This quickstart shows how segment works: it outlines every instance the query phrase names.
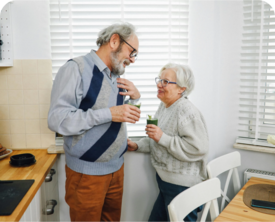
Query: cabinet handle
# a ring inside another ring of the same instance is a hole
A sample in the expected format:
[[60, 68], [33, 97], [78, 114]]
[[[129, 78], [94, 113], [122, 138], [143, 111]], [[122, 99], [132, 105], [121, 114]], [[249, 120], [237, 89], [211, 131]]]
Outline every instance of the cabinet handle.
[[54, 214], [54, 208], [57, 204], [57, 201], [55, 200], [50, 200], [46, 201], [46, 209], [43, 209], [43, 214], [46, 215], [50, 215]]
[[49, 174], [46, 176], [45, 181], [46, 182], [51, 182], [52, 181], [52, 177], [55, 173], [56, 175], [56, 173], [55, 169], [51, 169]]

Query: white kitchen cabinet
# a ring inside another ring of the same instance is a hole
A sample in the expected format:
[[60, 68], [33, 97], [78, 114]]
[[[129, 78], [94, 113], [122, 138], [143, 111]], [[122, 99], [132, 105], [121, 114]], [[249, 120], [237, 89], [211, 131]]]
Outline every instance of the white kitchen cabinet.
[[[28, 222], [49, 221], [60, 221], [59, 216], [59, 203], [58, 182], [57, 165], [56, 161], [54, 165], [51, 169], [55, 171], [55, 174], [52, 175], [50, 181], [46, 182], [50, 177], [46, 178], [37, 192], [32, 201], [23, 215], [20, 220], [20, 222]], [[52, 203], [54, 202], [58, 203], [54, 206], [54, 209]], [[53, 211], [50, 209], [53, 208]], [[48, 172], [49, 176], [50, 172]], [[48, 214], [46, 213], [48, 210]]]

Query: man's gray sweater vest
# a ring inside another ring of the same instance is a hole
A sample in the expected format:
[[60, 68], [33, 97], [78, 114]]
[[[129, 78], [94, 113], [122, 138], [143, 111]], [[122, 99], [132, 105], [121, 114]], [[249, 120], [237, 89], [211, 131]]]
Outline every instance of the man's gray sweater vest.
[[[119, 170], [123, 163], [123, 155], [127, 148], [127, 136], [126, 123], [108, 122], [100, 125], [97, 125], [80, 135], [72, 136], [64, 136], [64, 147], [66, 158], [66, 163], [68, 167], [77, 172], [92, 175], [105, 175]], [[120, 89], [117, 86], [116, 81], [114, 85], [111, 80], [103, 73], [99, 71], [98, 67], [94, 64], [89, 54], [85, 56], [78, 57], [73, 59], [72, 60], [78, 64], [83, 84], [83, 91], [85, 96], [81, 102], [79, 109], [84, 112], [90, 109], [96, 110], [124, 104], [124, 97], [119, 94]]]

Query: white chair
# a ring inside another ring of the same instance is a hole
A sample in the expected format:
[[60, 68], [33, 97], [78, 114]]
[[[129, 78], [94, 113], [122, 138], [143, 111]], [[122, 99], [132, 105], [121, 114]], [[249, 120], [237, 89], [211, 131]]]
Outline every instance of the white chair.
[[241, 166], [241, 160], [240, 153], [237, 151], [230, 153], [217, 158], [211, 161], [207, 164], [207, 170], [209, 178], [214, 178], [223, 173], [229, 170], [227, 178], [225, 183], [224, 190], [221, 190], [222, 198], [220, 210], [220, 212], [224, 209], [225, 205], [225, 201], [230, 202], [230, 200], [227, 196], [227, 193], [229, 184], [231, 177], [232, 177], [234, 189], [235, 194], [237, 194], [241, 188], [241, 186], [238, 172], [237, 167]]
[[170, 221], [181, 221], [192, 211], [202, 205], [206, 203], [200, 221], [205, 221], [207, 214], [210, 208], [211, 221], [214, 221], [219, 214], [217, 199], [221, 195], [220, 180], [217, 178], [213, 178], [200, 183], [184, 191], [175, 197], [168, 206], [168, 210], [170, 218]]

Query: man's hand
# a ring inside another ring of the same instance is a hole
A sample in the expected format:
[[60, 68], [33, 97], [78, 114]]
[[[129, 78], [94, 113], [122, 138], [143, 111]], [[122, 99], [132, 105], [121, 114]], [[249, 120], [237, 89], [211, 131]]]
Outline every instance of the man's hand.
[[119, 87], [117, 88], [121, 88], [126, 90], [128, 92], [120, 92], [120, 95], [127, 96], [127, 95], [130, 96], [131, 99], [136, 100], [134, 99], [138, 99], [140, 98], [140, 94], [138, 90], [132, 82], [126, 79], [121, 78], [117, 78], [117, 83], [121, 83], [116, 85]]
[[136, 151], [138, 148], [137, 144], [129, 139], [127, 139], [128, 149], [128, 151]]
[[110, 108], [111, 113], [112, 117], [112, 121], [115, 122], [123, 122], [136, 123], [136, 121], [138, 121], [140, 117], [140, 112], [142, 111], [136, 107], [131, 105], [125, 104], [124, 105], [118, 106], [114, 106]]
[[145, 129], [146, 133], [148, 136], [148, 137], [153, 139], [154, 141], [158, 143], [163, 133], [161, 129], [157, 126], [152, 124], [148, 124]]

